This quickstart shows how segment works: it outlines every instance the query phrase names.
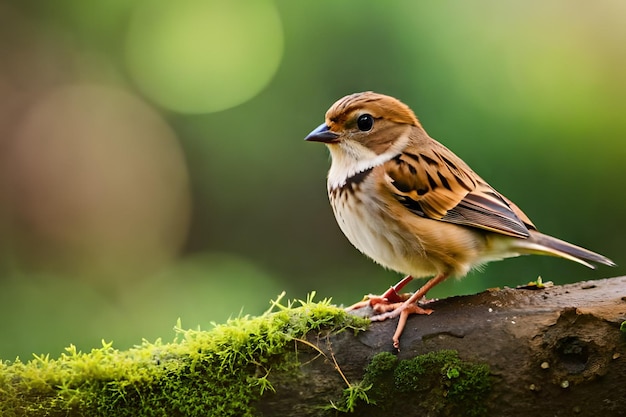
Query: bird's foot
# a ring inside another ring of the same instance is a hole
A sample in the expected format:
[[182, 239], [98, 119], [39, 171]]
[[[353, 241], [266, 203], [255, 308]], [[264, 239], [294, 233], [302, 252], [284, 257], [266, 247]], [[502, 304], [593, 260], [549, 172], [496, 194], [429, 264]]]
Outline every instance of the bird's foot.
[[410, 292], [405, 294], [397, 294], [390, 298], [384, 295], [376, 295], [370, 294], [364, 297], [364, 299], [344, 309], [347, 311], [352, 311], [370, 307], [374, 313], [381, 313], [393, 310], [410, 297]]
[[[410, 275], [406, 277], [380, 297], [373, 296], [346, 309], [349, 311], [370, 306], [374, 312], [379, 313], [369, 318], [372, 321], [381, 321], [400, 316], [396, 330], [393, 336], [393, 345], [397, 350], [399, 347], [399, 339], [405, 326], [408, 316], [412, 314], [422, 314], [429, 315], [434, 311], [427, 308], [422, 308], [417, 304], [421, 299], [423, 303], [428, 291], [448, 277], [448, 273], [441, 273], [432, 278], [415, 293], [411, 294], [400, 294], [399, 291], [409, 282], [413, 279]], [[426, 303], [433, 300], [427, 300]]]
[[381, 313], [370, 317], [370, 321], [383, 321], [394, 318], [399, 316], [401, 317], [406, 313], [407, 317], [413, 314], [428, 315], [432, 314], [434, 310], [420, 307], [418, 304], [410, 304], [405, 306], [405, 303], [397, 303], [393, 304], [389, 304], [378, 308], [374, 310], [379, 313]]
[[[354, 304], [346, 309], [346, 311], [352, 311], [369, 307], [375, 314], [369, 318], [372, 321], [382, 321], [400, 316], [396, 331], [393, 337], [393, 345], [397, 350], [399, 347], [399, 339], [405, 326], [407, 318], [412, 314], [423, 314], [427, 315], [431, 314], [434, 310], [420, 307], [415, 300], [414, 294], [399, 292], [406, 284], [412, 280], [412, 276], [408, 276], [394, 286], [390, 287], [383, 295], [368, 295], [361, 301]], [[422, 296], [422, 303], [427, 303], [433, 300], [427, 300]]]
[[399, 349], [399, 341], [409, 316], [413, 314], [429, 315], [433, 313], [434, 310], [420, 307], [418, 304], [408, 300], [405, 302], [396, 304], [394, 308], [388, 310], [382, 313], [371, 317], [370, 321], [382, 321], [399, 316], [397, 327], [392, 339], [394, 348]]
[[405, 301], [410, 298], [411, 294], [409, 293], [400, 293], [398, 292], [413, 279], [411, 276], [407, 276], [395, 285], [391, 287], [382, 295], [376, 295], [370, 294], [365, 296], [363, 300], [352, 305], [346, 308], [346, 311], [352, 311], [367, 307], [371, 307], [375, 313], [379, 313], [389, 311], [395, 309]]

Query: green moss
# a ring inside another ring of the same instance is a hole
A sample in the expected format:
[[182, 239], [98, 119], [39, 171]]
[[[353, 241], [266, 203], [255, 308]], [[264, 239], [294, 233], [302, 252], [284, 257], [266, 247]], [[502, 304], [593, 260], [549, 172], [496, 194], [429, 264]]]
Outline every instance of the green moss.
[[626, 321], [624, 321], [620, 324], [620, 328], [621, 332], [625, 333], [626, 335]]
[[374, 380], [378, 380], [393, 370], [397, 361], [394, 355], [386, 353], [381, 353], [374, 357], [366, 369], [366, 378], [358, 383], [354, 384], [349, 384], [348, 388], [344, 389], [341, 398], [338, 402], [332, 402], [325, 409], [331, 409], [345, 413], [351, 413], [355, 411], [356, 407], [360, 404], [371, 405], [375, 405], [376, 401], [371, 398], [367, 393], [372, 389]]
[[252, 416], [254, 412], [249, 405], [264, 393], [273, 390], [271, 379], [272, 372], [293, 368], [293, 340], [303, 337], [308, 331], [356, 329], [365, 329], [366, 320], [347, 315], [343, 310], [333, 306], [327, 300], [316, 304], [310, 298], [296, 307], [273, 302], [271, 310], [259, 317], [242, 317], [231, 320], [208, 331], [183, 330], [177, 325], [177, 339], [171, 343], [143, 341], [141, 345], [126, 351], [118, 351], [109, 342], [87, 353], [81, 353], [71, 345], [60, 358], [52, 359], [47, 355], [37, 356], [31, 361], [0, 362], [0, 415], [4, 417], [39, 416], [105, 416], [110, 417], [129, 416]]
[[485, 400], [490, 390], [489, 367], [484, 364], [477, 364], [461, 360], [455, 350], [443, 350], [400, 361], [391, 353], [384, 352], [374, 356], [368, 365], [362, 385], [372, 387], [368, 393], [369, 403], [374, 403], [385, 410], [389, 416], [403, 415], [410, 410], [421, 409], [427, 414], [446, 416], [481, 416], [486, 414]]
[[334, 410], [345, 413], [353, 413], [359, 403], [372, 404], [376, 403], [370, 399], [367, 392], [372, 388], [372, 384], [366, 385], [362, 382], [356, 384], [352, 384], [343, 390], [342, 397], [338, 403], [331, 402], [329, 405], [323, 408], [327, 410]]
[[391, 353], [387, 352], [382, 352], [374, 356], [366, 368], [366, 377], [370, 379], [376, 379], [388, 374], [396, 368], [398, 361], [397, 357]]

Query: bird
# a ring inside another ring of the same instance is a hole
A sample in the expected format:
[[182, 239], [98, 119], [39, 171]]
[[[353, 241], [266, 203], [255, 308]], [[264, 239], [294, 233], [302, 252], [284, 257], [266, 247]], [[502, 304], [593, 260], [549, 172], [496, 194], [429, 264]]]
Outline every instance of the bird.
[[[442, 144], [429, 136], [412, 110], [406, 104], [391, 96], [369, 91], [348, 95], [335, 102], [325, 114], [325, 121], [305, 137], [306, 142], [323, 142], [330, 152], [331, 162], [327, 177], [328, 197], [338, 225], [351, 244], [373, 261], [386, 268], [407, 275], [404, 279], [380, 296], [370, 298], [347, 309], [354, 310], [370, 304], [375, 313], [369, 320], [380, 321], [400, 317], [392, 339], [394, 347], [399, 348], [400, 338], [409, 314], [429, 314], [433, 311], [418, 304], [433, 287], [450, 277], [462, 278], [472, 269], [479, 268], [489, 262], [522, 255], [535, 254], [561, 257], [595, 269], [594, 264], [615, 265], [609, 258], [540, 232], [524, 212], [516, 205], [497, 191], [470, 168], [463, 160]], [[413, 279], [432, 277], [414, 294], [400, 294], [400, 290]]]

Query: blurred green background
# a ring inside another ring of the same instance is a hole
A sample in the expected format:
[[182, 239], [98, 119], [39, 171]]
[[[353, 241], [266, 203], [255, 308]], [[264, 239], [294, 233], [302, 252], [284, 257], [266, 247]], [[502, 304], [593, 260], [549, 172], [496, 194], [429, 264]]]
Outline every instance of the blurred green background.
[[[289, 298], [304, 298], [311, 290], [338, 303], [353, 303], [367, 293], [380, 293], [400, 277], [362, 257], [346, 240], [336, 225], [326, 197], [325, 177], [329, 164], [326, 148], [301, 140], [322, 121], [328, 106], [347, 93], [372, 90], [396, 96], [413, 108], [430, 135], [447, 145], [501, 192], [521, 206], [541, 230], [609, 256], [620, 265], [626, 265], [622, 250], [626, 228], [626, 98], [626, 3], [620, 0], [384, 2], [318, 0], [314, 1], [116, 0], [0, 0], [0, 359], [29, 358], [32, 352], [58, 354], [72, 342], [84, 351], [111, 339], [119, 349], [159, 337], [170, 340], [178, 317], [185, 327], [208, 326], [239, 314], [260, 314], [283, 289]], [[559, 284], [624, 274], [624, 267], [590, 270], [565, 260], [527, 256], [494, 264], [459, 281], [452, 280], [431, 291], [434, 297], [473, 293], [492, 287], [521, 285], [540, 276]]]

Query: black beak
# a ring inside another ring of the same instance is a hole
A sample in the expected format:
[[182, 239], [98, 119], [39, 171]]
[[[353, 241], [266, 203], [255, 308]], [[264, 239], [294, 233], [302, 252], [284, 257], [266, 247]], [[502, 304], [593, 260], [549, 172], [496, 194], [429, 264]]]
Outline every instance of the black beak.
[[304, 140], [308, 141], [312, 141], [326, 143], [336, 143], [339, 136], [337, 133], [330, 131], [328, 126], [326, 124], [322, 124], [306, 136]]

